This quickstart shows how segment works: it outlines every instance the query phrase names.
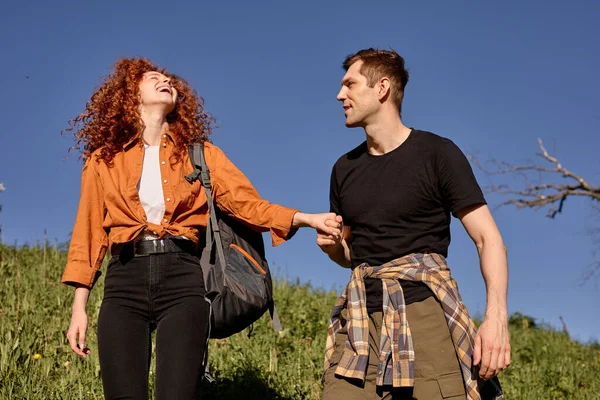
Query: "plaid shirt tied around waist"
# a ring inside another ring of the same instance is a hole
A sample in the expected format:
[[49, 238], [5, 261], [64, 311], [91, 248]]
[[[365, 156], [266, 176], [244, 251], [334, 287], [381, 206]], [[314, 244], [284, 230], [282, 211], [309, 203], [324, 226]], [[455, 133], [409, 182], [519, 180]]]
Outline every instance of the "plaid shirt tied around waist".
[[328, 330], [325, 359], [325, 371], [331, 366], [331, 359], [334, 352], [336, 334], [342, 326], [341, 316], [342, 310], [347, 309], [347, 337], [344, 351], [335, 371], [336, 375], [348, 378], [364, 381], [368, 364], [369, 350], [368, 319], [364, 278], [377, 278], [382, 280], [383, 294], [383, 320], [381, 332], [379, 362], [376, 384], [380, 386], [389, 385], [396, 387], [414, 387], [414, 352], [410, 329], [406, 316], [406, 307], [402, 288], [398, 280], [405, 280], [425, 283], [436, 296], [442, 306], [460, 364], [468, 399], [472, 400], [489, 399], [499, 400], [504, 397], [497, 377], [485, 382], [477, 376], [478, 368], [472, 365], [472, 359], [476, 327], [461, 299], [456, 281], [452, 277], [444, 257], [433, 253], [427, 254], [415, 253], [391, 261], [380, 266], [359, 265], [353, 270], [350, 281], [333, 309]]

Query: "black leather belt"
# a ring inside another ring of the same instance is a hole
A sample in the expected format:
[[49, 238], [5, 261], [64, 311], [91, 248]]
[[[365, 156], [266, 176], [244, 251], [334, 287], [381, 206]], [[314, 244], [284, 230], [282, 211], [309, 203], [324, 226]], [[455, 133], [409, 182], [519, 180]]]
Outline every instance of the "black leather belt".
[[113, 245], [111, 249], [111, 255], [114, 256], [124, 253], [132, 255], [135, 257], [149, 256], [154, 254], [175, 253], [179, 252], [194, 253], [196, 246], [194, 242], [190, 240], [178, 238], [164, 238], [160, 239], [144, 240], [133, 241], [125, 243]]

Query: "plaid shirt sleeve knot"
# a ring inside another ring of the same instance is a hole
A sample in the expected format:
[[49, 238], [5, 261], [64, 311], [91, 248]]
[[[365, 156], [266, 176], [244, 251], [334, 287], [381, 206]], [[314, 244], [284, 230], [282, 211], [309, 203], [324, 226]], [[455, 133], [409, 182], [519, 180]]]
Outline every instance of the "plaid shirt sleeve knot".
[[[364, 382], [368, 364], [369, 353], [368, 318], [366, 306], [365, 278], [377, 278], [382, 280], [383, 294], [383, 321], [381, 330], [379, 362], [376, 382], [377, 386], [409, 387], [414, 386], [414, 351], [410, 328], [406, 316], [406, 307], [403, 292], [399, 280], [422, 282], [428, 286], [441, 303], [460, 364], [468, 400], [503, 400], [503, 393], [497, 378], [485, 381], [478, 378], [477, 369], [472, 363], [472, 358], [476, 328], [461, 299], [456, 281], [452, 277], [444, 257], [433, 253], [415, 253], [391, 261], [380, 266], [372, 266], [362, 264], [354, 268], [349, 282], [333, 309], [328, 330], [325, 357], [325, 370], [333, 366], [331, 361], [335, 348], [335, 337], [343, 323], [347, 323], [347, 338], [342, 356], [335, 370], [336, 375]], [[342, 321], [342, 312], [345, 308], [347, 312], [347, 321]]]

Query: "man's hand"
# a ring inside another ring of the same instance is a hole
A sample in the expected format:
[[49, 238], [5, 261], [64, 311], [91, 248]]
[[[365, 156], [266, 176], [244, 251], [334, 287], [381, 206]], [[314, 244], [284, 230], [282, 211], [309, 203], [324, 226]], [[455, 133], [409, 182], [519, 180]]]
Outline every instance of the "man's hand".
[[342, 234], [343, 228], [343, 224], [342, 217], [332, 214], [334, 218], [325, 220], [324, 223], [327, 227], [334, 228], [339, 231], [339, 234], [329, 234], [321, 229], [321, 231], [317, 230], [317, 243], [322, 250], [327, 254], [331, 251], [336, 247], [341, 245], [343, 238]]
[[479, 376], [484, 379], [490, 379], [509, 366], [511, 361], [510, 354], [510, 350], [509, 335], [507, 326], [507, 322], [505, 318], [491, 317], [492, 318], [485, 317], [483, 322], [480, 326], [475, 338], [475, 342], [473, 358], [474, 365], [480, 364]]
[[[332, 213], [323, 213], [321, 214], [309, 214], [312, 220], [310, 224], [316, 230], [318, 235], [323, 235], [331, 238], [337, 241], [341, 241], [342, 231], [341, 217], [336, 216], [336, 214]], [[339, 218], [339, 223], [337, 219], [337, 218]]]
[[327, 254], [332, 261], [345, 268], [349, 268], [352, 266], [351, 262], [350, 251], [346, 240], [350, 238], [350, 227], [343, 225], [342, 217], [334, 214], [334, 218], [326, 220], [325, 223], [328, 227], [335, 227], [339, 230], [340, 234], [328, 234], [327, 232], [317, 231], [317, 243], [323, 252]]

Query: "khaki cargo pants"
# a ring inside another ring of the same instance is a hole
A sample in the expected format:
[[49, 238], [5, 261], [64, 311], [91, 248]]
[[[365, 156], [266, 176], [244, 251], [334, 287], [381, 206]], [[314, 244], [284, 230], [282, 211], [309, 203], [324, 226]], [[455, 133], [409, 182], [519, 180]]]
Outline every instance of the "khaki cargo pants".
[[[324, 387], [322, 400], [370, 400], [374, 399], [401, 400], [440, 400], [444, 399], [467, 400], [459, 364], [446, 320], [439, 302], [432, 296], [420, 302], [412, 303], [406, 306], [407, 317], [412, 336], [415, 355], [415, 379], [414, 388], [401, 388], [392, 390], [392, 387], [383, 387], [375, 385], [378, 360], [380, 335], [383, 312], [369, 314], [369, 363], [364, 385], [355, 380], [349, 380], [335, 375], [335, 369], [344, 349], [347, 332], [345, 324], [336, 335], [334, 353], [332, 357], [333, 365], [325, 371], [323, 379]], [[344, 310], [342, 317], [346, 315]]]

